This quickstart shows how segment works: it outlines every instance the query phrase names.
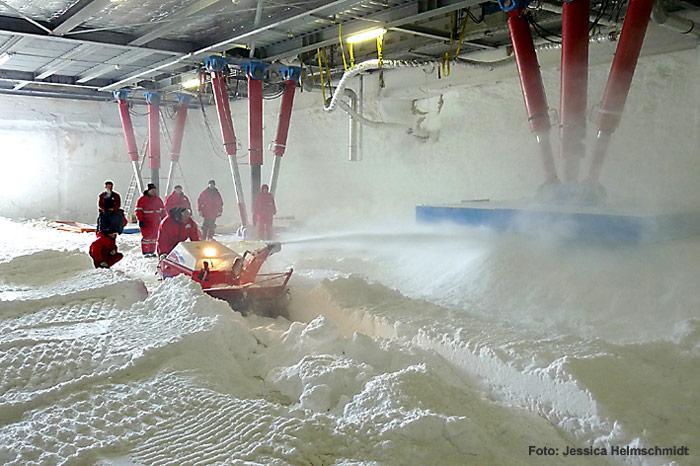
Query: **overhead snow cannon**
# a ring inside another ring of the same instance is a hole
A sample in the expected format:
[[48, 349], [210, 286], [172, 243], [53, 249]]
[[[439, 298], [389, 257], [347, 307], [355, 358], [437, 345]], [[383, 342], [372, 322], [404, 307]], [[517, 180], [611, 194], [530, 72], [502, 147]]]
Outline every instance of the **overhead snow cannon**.
[[117, 102], [125, 140], [127, 148], [127, 152], [132, 165], [132, 169], [137, 183], [138, 190], [143, 192], [143, 182], [140, 167], [138, 162], [139, 158], [139, 153], [137, 145], [132, 121], [129, 109], [129, 105], [127, 100], [129, 92], [126, 90], [113, 91], [113, 95]]
[[151, 182], [156, 185], [156, 190], [159, 191], [160, 179], [160, 162], [161, 156], [160, 133], [160, 107], [161, 97], [160, 93], [154, 92], [146, 92], [145, 96], [148, 106], [148, 136], [149, 164], [151, 171]]
[[280, 243], [267, 243], [260, 241], [241, 241], [228, 247], [216, 241], [189, 241], [178, 244], [159, 264], [159, 272], [162, 278], [168, 278], [184, 274], [202, 286], [203, 291], [213, 297], [227, 301], [233, 308], [244, 313], [250, 310], [270, 316], [284, 315], [287, 296], [287, 285], [293, 270], [277, 273], [259, 274], [260, 269], [269, 256], [281, 250]]
[[180, 155], [185, 127], [187, 118], [188, 106], [191, 99], [190, 95], [177, 92], [176, 97], [178, 101], [177, 113], [175, 130], [171, 145], [170, 156], [170, 164], [168, 174], [166, 189], [165, 193], [169, 194], [172, 190], [175, 175], [174, 173], [175, 167], [179, 162]]
[[508, 13], [508, 24], [522, 90], [531, 130], [536, 136], [545, 173], [545, 185], [559, 184], [559, 180], [556, 171], [549, 135], [551, 124], [549, 116], [547, 100], [532, 36], [526, 15], [525, 8], [529, 2], [516, 0], [499, 0], [499, 4], [504, 11]]
[[561, 86], [560, 95], [560, 123], [561, 155], [564, 160], [564, 178], [569, 184], [578, 182], [580, 160], [585, 157], [586, 112], [587, 104], [589, 32], [589, 0], [565, 0], [563, 5], [562, 20]]
[[644, 40], [648, 24], [655, 0], [630, 0], [615, 54], [599, 111], [597, 123], [597, 135], [587, 181], [594, 187], [598, 186], [601, 169], [607, 154], [609, 144], [612, 135], [619, 125]]
[[273, 166], [270, 183], [270, 192], [274, 195], [276, 191], [281, 163], [282, 157], [285, 153], [294, 99], [297, 83], [300, 79], [301, 75], [301, 67], [288, 67], [284, 66], [279, 68], [279, 72], [284, 78], [284, 89], [281, 103], [276, 136], [271, 145], [274, 156]]
[[214, 98], [221, 129], [222, 138], [225, 150], [229, 156], [229, 164], [232, 177], [238, 205], [240, 218], [242, 227], [247, 227], [247, 212], [242, 187], [242, 183], [236, 157], [237, 149], [237, 143], [230, 109], [229, 100], [224, 71], [227, 67], [227, 63], [225, 58], [221, 56], [210, 56], [205, 59], [205, 65], [211, 76], [211, 81]]
[[249, 162], [251, 169], [251, 203], [255, 206], [255, 200], [261, 185], [261, 167], [263, 163], [263, 80], [265, 76], [268, 65], [264, 63], [256, 61], [250, 61], [242, 65], [247, 77], [248, 87], [248, 118], [249, 140]]

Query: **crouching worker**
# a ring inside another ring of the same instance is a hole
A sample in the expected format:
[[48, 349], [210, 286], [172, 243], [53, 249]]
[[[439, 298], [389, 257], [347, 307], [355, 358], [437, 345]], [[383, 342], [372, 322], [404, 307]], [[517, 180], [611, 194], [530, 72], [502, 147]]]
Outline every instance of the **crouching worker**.
[[98, 223], [97, 239], [90, 245], [89, 253], [96, 268], [109, 268], [118, 262], [123, 258], [123, 254], [118, 252], [116, 241], [117, 234], [123, 230], [122, 216], [118, 212], [110, 214], [106, 213], [100, 216]]
[[162, 258], [168, 254], [181, 242], [187, 240], [196, 241], [200, 241], [200, 236], [198, 228], [191, 216], [192, 214], [190, 210], [182, 207], [175, 207], [169, 211], [167, 215], [160, 224], [158, 232], [157, 243], [157, 255]]

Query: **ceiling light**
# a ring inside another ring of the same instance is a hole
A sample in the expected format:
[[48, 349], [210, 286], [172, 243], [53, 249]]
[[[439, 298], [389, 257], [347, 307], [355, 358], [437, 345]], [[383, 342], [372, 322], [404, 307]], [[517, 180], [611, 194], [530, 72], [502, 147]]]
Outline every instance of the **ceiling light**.
[[9, 52], [5, 52], [1, 54], [0, 55], [0, 65], [2, 65], [8, 62], [12, 56], [14, 54]]
[[352, 35], [348, 36], [346, 42], [350, 44], [355, 44], [366, 41], [371, 40], [384, 35], [388, 31], [383, 28], [374, 28]]
[[186, 89], [194, 89], [199, 87], [200, 85], [200, 81], [198, 77], [197, 78], [193, 78], [186, 80], [182, 82], [182, 87]]

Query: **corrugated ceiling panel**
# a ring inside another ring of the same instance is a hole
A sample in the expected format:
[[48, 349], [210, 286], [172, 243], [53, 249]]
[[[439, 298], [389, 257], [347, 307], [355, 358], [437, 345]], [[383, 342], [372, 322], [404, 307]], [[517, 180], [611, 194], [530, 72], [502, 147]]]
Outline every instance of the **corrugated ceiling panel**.
[[100, 47], [96, 46], [89, 50], [89, 52], [84, 55], [89, 56], [89, 59], [98, 62], [105, 62], [114, 58], [124, 53], [124, 49], [118, 49], [107, 47]]
[[51, 59], [20, 54], [18, 53], [13, 56], [8, 62], [3, 65], [3, 69], [22, 71], [33, 72], [45, 65], [49, 63]]
[[57, 57], [75, 48], [75, 44], [40, 39], [38, 38], [31, 38], [25, 37], [16, 49], [21, 52], [48, 57]]
[[[34, 19], [39, 20], [49, 21], [58, 17], [79, 0], [3, 0], [9, 5], [26, 15]], [[9, 16], [18, 17], [17, 13], [1, 5], [0, 6], [0, 14]]]
[[[86, 21], [85, 25], [89, 27], [101, 27], [124, 26], [135, 24], [153, 23], [175, 14], [183, 8], [189, 5], [193, 1], [183, 0], [123, 0], [116, 2], [110, 2], [108, 6], [103, 9], [100, 14]], [[118, 32], [133, 33], [142, 27], [138, 26], [118, 30]]]

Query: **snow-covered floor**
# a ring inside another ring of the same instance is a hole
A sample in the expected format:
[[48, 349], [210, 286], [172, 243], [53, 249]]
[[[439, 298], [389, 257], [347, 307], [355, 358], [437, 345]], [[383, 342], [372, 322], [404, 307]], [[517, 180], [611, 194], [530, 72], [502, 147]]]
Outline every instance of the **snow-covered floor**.
[[[95, 270], [85, 252], [94, 235], [60, 232], [47, 228], [44, 221], [18, 222], [0, 218], [0, 464], [312, 464], [457, 464], [490, 465], [551, 464], [700, 464], [700, 306], [700, 240], [613, 249], [582, 248], [515, 237], [494, 237], [479, 231], [380, 230], [338, 234], [292, 235], [269, 266], [278, 269], [293, 264], [291, 317], [296, 321], [242, 316], [183, 277], [160, 283], [155, 279], [155, 260], [140, 258], [137, 235], [124, 235], [118, 240], [127, 257], [112, 270]], [[691, 457], [528, 456], [528, 446], [627, 446], [689, 446]]]

